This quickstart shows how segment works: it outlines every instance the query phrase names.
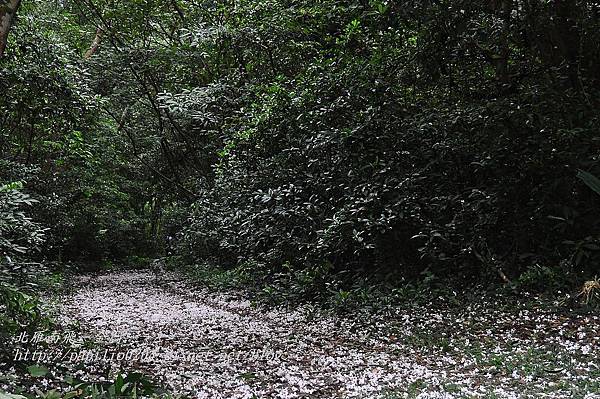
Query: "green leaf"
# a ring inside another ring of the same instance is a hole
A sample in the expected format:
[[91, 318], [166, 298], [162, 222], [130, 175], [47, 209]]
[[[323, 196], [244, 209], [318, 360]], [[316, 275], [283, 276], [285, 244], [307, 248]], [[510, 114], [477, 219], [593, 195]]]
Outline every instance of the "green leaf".
[[115, 384], [114, 382], [115, 390], [115, 391], [121, 393], [122, 391], [122, 387], [124, 386], [124, 382], [123, 375], [121, 374], [119, 374], [116, 379]]
[[255, 380], [258, 378], [255, 373], [251, 372], [247, 372], [240, 375], [240, 378], [245, 379], [243, 380], [248, 381], [250, 382]]
[[72, 391], [65, 394], [62, 399], [71, 399], [76, 397], [80, 395], [80, 392], [78, 391]]
[[0, 399], [27, 399], [26, 397], [19, 395], [3, 393], [4, 392], [0, 392]]
[[23, 182], [19, 181], [15, 182], [12, 182], [5, 185], [0, 186], [0, 192], [4, 191], [17, 190], [21, 190], [23, 187]]
[[579, 170], [577, 176], [580, 179], [589, 187], [593, 190], [598, 194], [600, 195], [600, 179], [599, 179], [590, 173], [586, 172], [582, 170]]
[[131, 384], [131, 383], [127, 382], [129, 383], [124, 383], [118, 391], [119, 392], [122, 394], [126, 393], [129, 388]]
[[36, 365], [32, 365], [27, 368], [27, 369], [29, 373], [32, 377], [42, 377], [48, 374], [49, 370], [45, 367]]
[[49, 391], [43, 396], [44, 398], [45, 399], [61, 399], [61, 394], [56, 390], [54, 389]]

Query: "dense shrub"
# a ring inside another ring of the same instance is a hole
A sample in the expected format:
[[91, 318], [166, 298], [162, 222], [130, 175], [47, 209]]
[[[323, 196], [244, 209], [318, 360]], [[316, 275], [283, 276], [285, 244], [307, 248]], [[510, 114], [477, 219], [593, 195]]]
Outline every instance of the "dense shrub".
[[[300, 10], [281, 1], [259, 6], [246, 5], [227, 37], [231, 52], [242, 51], [252, 60], [262, 60], [265, 52], [236, 46], [235, 37], [250, 33], [256, 42], [268, 41], [277, 63], [271, 68], [264, 66], [260, 74], [247, 69], [239, 78], [247, 83], [237, 88], [237, 103], [229, 101], [223, 129], [227, 133], [214, 174], [214, 184], [207, 184], [194, 205], [182, 238], [181, 252], [231, 265], [250, 259], [276, 268], [286, 262], [301, 269], [329, 262], [338, 270], [351, 269], [371, 272], [383, 268], [414, 276], [427, 267], [440, 274], [493, 275], [500, 269], [511, 277], [537, 262], [551, 266], [572, 257], [574, 244], [596, 235], [599, 218], [597, 199], [575, 178], [578, 169], [595, 170], [598, 151], [598, 83], [593, 72], [598, 66], [596, 9], [573, 1], [570, 10], [531, 1], [530, 9], [512, 9], [461, 2], [446, 5], [420, 1], [401, 10], [391, 3], [317, 5], [306, 2]], [[554, 34], [560, 31], [580, 48], [577, 58], [562, 46], [551, 57], [543, 50], [557, 41]], [[593, 257], [572, 265], [592, 273], [597, 267]], [[289, 40], [278, 42], [266, 38], [272, 34]], [[571, 62], [578, 63], [576, 77]]]
[[[29, 295], [32, 280], [31, 276], [41, 272], [39, 264], [31, 264], [31, 259], [40, 248], [44, 240], [45, 229], [31, 219], [26, 213], [26, 208], [32, 205], [35, 201], [28, 195], [20, 191], [23, 183], [16, 182], [8, 184], [0, 185], [0, 338], [6, 343], [9, 339], [9, 335], [17, 331], [22, 327], [33, 323], [39, 318], [39, 314], [35, 297]], [[5, 353], [4, 346], [0, 351], [0, 359], [4, 359]]]
[[22, 211], [24, 206], [30, 206], [36, 201], [26, 194], [20, 191], [23, 186], [21, 182], [16, 182], [0, 186], [0, 254], [5, 262], [10, 262], [14, 259], [25, 256], [36, 250], [39, 250], [44, 238], [44, 230]]

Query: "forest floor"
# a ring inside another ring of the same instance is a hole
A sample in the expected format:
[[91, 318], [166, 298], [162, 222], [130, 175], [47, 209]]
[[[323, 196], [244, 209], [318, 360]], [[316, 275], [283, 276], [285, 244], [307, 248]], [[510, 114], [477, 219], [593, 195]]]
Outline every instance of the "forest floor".
[[[530, 306], [518, 308], [487, 300], [453, 308], [437, 309], [430, 305], [415, 309], [397, 309], [380, 314], [339, 316], [306, 306], [294, 309], [257, 307], [236, 293], [216, 293], [190, 286], [184, 278], [172, 274], [159, 279], [147, 272], [116, 272], [104, 275], [77, 278], [74, 290], [60, 299], [55, 311], [62, 325], [95, 345], [73, 346], [72, 351], [102, 351], [103, 362], [111, 353], [114, 368], [134, 368], [146, 372], [175, 392], [197, 398], [437, 398], [472, 397], [497, 398], [537, 397], [560, 398], [600, 398], [600, 316], [592, 314], [564, 314]], [[87, 364], [98, 360], [88, 358]]]

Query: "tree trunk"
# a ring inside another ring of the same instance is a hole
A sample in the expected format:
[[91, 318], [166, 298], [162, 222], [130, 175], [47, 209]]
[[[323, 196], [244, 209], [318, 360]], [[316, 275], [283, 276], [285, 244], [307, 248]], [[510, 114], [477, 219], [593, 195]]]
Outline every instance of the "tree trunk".
[[10, 0], [5, 4], [0, 5], [0, 58], [3, 57], [7, 42], [10, 29], [14, 22], [16, 14], [22, 0]]
[[94, 39], [90, 47], [87, 51], [84, 56], [84, 59], [88, 59], [94, 55], [98, 49], [101, 43], [102, 39], [103, 32], [101, 28], [97, 28], [97, 31]]

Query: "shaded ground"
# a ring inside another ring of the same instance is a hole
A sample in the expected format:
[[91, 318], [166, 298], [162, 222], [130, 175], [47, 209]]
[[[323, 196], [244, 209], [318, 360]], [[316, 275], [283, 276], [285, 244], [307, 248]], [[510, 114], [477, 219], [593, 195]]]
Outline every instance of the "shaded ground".
[[[79, 329], [82, 335], [99, 345], [75, 347], [73, 351], [114, 354], [113, 363], [145, 370], [160, 379], [177, 392], [199, 398], [393, 398], [497, 397], [600, 398], [600, 317], [593, 315], [566, 316], [533, 309], [503, 310], [495, 303], [479, 303], [462, 309], [435, 311], [426, 309], [398, 310], [384, 316], [339, 318], [306, 309], [256, 309], [246, 300], [189, 287], [174, 275], [158, 280], [151, 273], [127, 272], [79, 279], [76, 293], [63, 299], [60, 313], [63, 324]], [[103, 361], [88, 358], [86, 362]]]

